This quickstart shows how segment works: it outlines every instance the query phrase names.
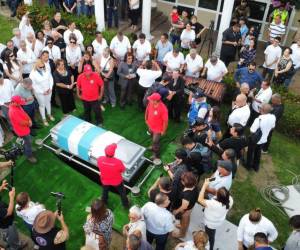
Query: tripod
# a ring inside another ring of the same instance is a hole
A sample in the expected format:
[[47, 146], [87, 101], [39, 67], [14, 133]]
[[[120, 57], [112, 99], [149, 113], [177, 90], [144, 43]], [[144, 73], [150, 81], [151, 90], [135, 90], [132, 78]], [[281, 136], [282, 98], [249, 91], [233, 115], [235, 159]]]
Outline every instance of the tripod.
[[209, 58], [211, 55], [213, 51], [214, 43], [213, 37], [214, 31], [214, 22], [215, 21], [211, 20], [209, 28], [205, 35], [199, 51], [199, 53], [200, 55], [205, 43], [208, 42], [207, 58]]

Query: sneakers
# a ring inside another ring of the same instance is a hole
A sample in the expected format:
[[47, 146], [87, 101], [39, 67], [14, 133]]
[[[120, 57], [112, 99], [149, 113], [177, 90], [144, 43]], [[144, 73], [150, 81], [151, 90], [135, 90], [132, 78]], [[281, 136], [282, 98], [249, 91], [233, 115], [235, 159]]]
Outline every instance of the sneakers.
[[151, 134], [147, 129], [146, 134], [150, 136], [151, 136]]
[[55, 121], [55, 118], [51, 115], [49, 115], [49, 119], [52, 121]]
[[33, 156], [29, 157], [27, 159], [30, 163], [34, 164], [37, 163], [37, 159]]
[[44, 126], [48, 127], [49, 125], [49, 124], [46, 119], [44, 120], [43, 121]]
[[100, 107], [103, 113], [105, 111], [105, 107], [102, 105], [100, 105]]
[[262, 150], [262, 152], [261, 150], [262, 154], [268, 154], [268, 151], [266, 151]]

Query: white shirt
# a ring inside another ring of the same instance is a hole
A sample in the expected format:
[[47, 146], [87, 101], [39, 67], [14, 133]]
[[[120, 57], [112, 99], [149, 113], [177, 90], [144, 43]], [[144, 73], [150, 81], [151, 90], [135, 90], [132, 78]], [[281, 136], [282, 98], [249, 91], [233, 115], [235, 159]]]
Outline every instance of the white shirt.
[[18, 50], [17, 54], [17, 58], [21, 64], [23, 62], [21, 61], [26, 61], [26, 64], [22, 64], [23, 67], [22, 68], [23, 72], [21, 73], [26, 74], [30, 74], [30, 73], [32, 70], [33, 66], [36, 61], [37, 58], [36, 57], [32, 50], [30, 48], [26, 47], [26, 51], [24, 51], [21, 49]]
[[255, 100], [253, 100], [252, 105], [253, 110], [257, 112], [258, 113], [260, 112], [259, 109], [264, 103], [269, 103], [271, 99], [272, 95], [272, 91], [271, 87], [268, 87], [268, 88], [264, 90], [262, 87], [257, 94], [256, 93], [255, 99], [259, 100], [262, 103], [260, 103]]
[[186, 49], [190, 48], [190, 42], [193, 42], [194, 41], [196, 37], [195, 32], [194, 30], [186, 31], [188, 30], [184, 29], [181, 34], [180, 38], [181, 42], [181, 47]]
[[278, 233], [272, 222], [268, 219], [266, 217], [262, 216], [260, 221], [257, 223], [252, 223], [249, 219], [249, 214], [245, 214], [242, 218], [239, 223], [238, 229], [237, 232], [237, 240], [244, 243], [242, 244], [248, 247], [254, 243], [254, 236], [257, 232], [261, 232], [268, 236], [268, 242], [272, 242], [277, 239]]
[[36, 70], [33, 70], [30, 74], [30, 76], [29, 76], [32, 81], [32, 85], [34, 93], [35, 94], [41, 95], [42, 94], [50, 89], [52, 89], [53, 85], [53, 79], [50, 71], [46, 70], [42, 70], [41, 73]]
[[125, 55], [131, 47], [130, 41], [129, 40], [127, 36], [123, 35], [123, 38], [121, 42], [116, 35], [111, 41], [110, 45], [110, 49], [115, 53], [118, 58], [123, 60]]
[[[19, 64], [18, 66], [15, 62], [12, 62], [11, 75], [16, 78], [19, 79], [20, 79], [22, 75], [20, 63]], [[12, 79], [10, 79], [12, 84], [13, 84], [14, 87], [20, 82]], [[8, 71], [8, 68], [6, 63], [3, 64], [3, 69], [6, 71]]]
[[[198, 249], [195, 245], [193, 240], [188, 240], [190, 241], [183, 242], [186, 244], [182, 247], [175, 248], [175, 250], [198, 250]], [[209, 250], [210, 248], [209, 242], [207, 242], [207, 244], [205, 246], [205, 250]]]
[[166, 72], [171, 72], [176, 69], [180, 69], [181, 65], [183, 65], [185, 63], [183, 54], [180, 52], [175, 58], [172, 51], [171, 51], [167, 53], [164, 58], [163, 61], [167, 66]]
[[290, 48], [292, 49], [293, 53], [291, 54], [291, 58], [293, 62], [294, 66], [295, 70], [296, 69], [300, 68], [300, 46], [297, 45], [297, 43], [293, 43], [295, 44], [292, 44]]
[[15, 48], [16, 46], [19, 50], [20, 47], [20, 44], [21, 38], [19, 38], [15, 36], [14, 37], [13, 36], [11, 40], [13, 41]]
[[161, 235], [166, 234], [173, 231], [175, 228], [173, 221], [173, 215], [165, 208], [160, 207], [155, 204], [155, 203], [151, 202], [147, 202], [142, 208], [142, 212], [146, 223], [146, 227], [148, 231], [154, 234]]
[[[195, 58], [196, 59], [192, 59], [192, 58], [189, 53], [186, 57], [185, 62], [187, 67], [185, 72], [186, 76], [189, 76], [198, 78], [200, 73], [199, 70], [199, 69], [203, 67], [203, 60], [201, 56], [197, 54]], [[197, 71], [196, 73], [194, 72]]]
[[61, 52], [59, 47], [55, 45], [51, 45], [54, 47], [50, 48], [48, 46], [44, 47], [43, 51], [48, 51], [49, 53], [49, 58], [53, 60], [55, 62], [59, 59], [61, 59]]
[[[224, 187], [228, 190], [230, 190], [232, 183], [232, 176], [231, 172], [230, 175], [226, 176], [220, 176], [220, 174], [218, 170], [216, 170], [213, 177], [215, 177], [215, 180], [210, 182], [209, 184], [209, 188], [213, 188], [213, 189], [217, 190], [222, 187]], [[211, 195], [210, 197], [212, 197]]]
[[149, 88], [155, 81], [157, 78], [161, 76], [162, 72], [161, 70], [150, 70], [146, 69], [138, 68], [136, 73], [140, 76], [139, 82], [139, 86], [140, 85], [145, 88]]
[[[6, 47], [4, 44], [0, 43], [0, 55]], [[0, 60], [1, 60], [1, 59], [0, 58]]]
[[40, 57], [42, 51], [45, 46], [41, 41], [36, 39], [35, 45], [33, 49], [33, 44], [26, 39], [25, 41], [28, 48], [31, 48], [29, 49], [33, 50], [34, 53], [37, 58]]
[[261, 139], [259, 140], [257, 144], [259, 145], [263, 144], [267, 142], [267, 138], [270, 132], [275, 126], [276, 119], [275, 115], [271, 114], [265, 114], [261, 115], [255, 119], [251, 127], [250, 128], [251, 133], [255, 133], [258, 128], [260, 127], [262, 134]]
[[36, 217], [40, 212], [45, 211], [45, 209], [43, 205], [30, 201], [29, 203], [29, 207], [24, 209], [20, 211], [18, 211], [19, 206], [18, 204], [14, 207], [17, 209], [15, 209], [17, 216], [21, 217], [27, 224], [33, 225], [34, 221]]
[[225, 205], [218, 201], [214, 198], [209, 200], [205, 200], [206, 206], [204, 210], [204, 223], [208, 228], [213, 229], [217, 229], [224, 221], [229, 210], [232, 206], [233, 204], [233, 200], [231, 196], [230, 195], [229, 209], [227, 209]]
[[138, 61], [149, 60], [149, 55], [151, 52], [151, 45], [149, 41], [147, 40], [146, 39], [142, 45], [139, 39], [135, 41], [132, 47], [132, 48], [136, 50], [135, 55], [135, 56]]
[[[278, 61], [281, 55], [282, 51], [283, 50], [279, 47], [281, 46], [276, 46], [276, 47], [271, 44], [265, 49], [264, 53], [267, 57], [267, 60], [264, 62], [263, 67], [271, 69], [275, 69]], [[273, 64], [267, 67], [266, 65], [268, 64], [272, 64], [270, 63], [274, 62]]]
[[3, 83], [4, 84], [0, 85], [0, 105], [5, 105], [3, 104], [11, 102], [11, 97], [12, 97], [14, 92], [14, 88], [13, 85], [9, 79], [3, 79]]
[[64, 40], [67, 45], [70, 43], [69, 38], [71, 34], [74, 34], [77, 39], [77, 44], [81, 45], [82, 43], [83, 45], [83, 40], [84, 40], [83, 36], [80, 30], [76, 29], [73, 30], [75, 31], [72, 31], [69, 29], [65, 31], [63, 36]]
[[74, 47], [76, 48], [70, 48], [72, 47], [68, 46], [66, 48], [66, 60], [68, 64], [69, 65], [73, 65], [78, 66], [80, 60], [82, 55], [81, 54], [81, 50], [79, 46]]
[[230, 114], [228, 118], [228, 125], [233, 126], [235, 122], [236, 123], [243, 125], [241, 126], [246, 126], [248, 120], [250, 116], [250, 109], [247, 103], [246, 105], [242, 107], [232, 108], [234, 109]]
[[100, 43], [95, 39], [92, 43], [94, 50], [96, 55], [99, 56], [102, 54], [104, 49], [108, 47], [106, 40], [103, 38], [102, 37], [102, 42]]
[[224, 75], [228, 73], [228, 71], [224, 63], [219, 58], [216, 64], [217, 65], [212, 65], [209, 59], [204, 66], [207, 68], [207, 80], [211, 80], [213, 81], [220, 82], [222, 79]]
[[30, 23], [28, 26], [26, 23], [28, 18], [25, 14], [22, 18], [20, 23], [19, 26], [20, 31], [21, 35], [21, 39], [24, 40], [25, 40], [30, 33], [35, 34], [35, 33]]
[[137, 221], [132, 223], [130, 222], [128, 225], [129, 229], [128, 231], [128, 235], [132, 234], [133, 232], [134, 234], [134, 231], [138, 230], [140, 231], [142, 235], [142, 239], [145, 240], [146, 240], [146, 224], [144, 220], [141, 219]]

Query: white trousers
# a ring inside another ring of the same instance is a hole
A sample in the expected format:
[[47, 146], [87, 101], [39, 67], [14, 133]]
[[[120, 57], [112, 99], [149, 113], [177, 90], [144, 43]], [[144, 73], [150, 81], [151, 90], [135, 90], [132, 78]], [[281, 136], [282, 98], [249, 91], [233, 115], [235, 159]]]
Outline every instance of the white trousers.
[[46, 110], [48, 115], [51, 115], [51, 99], [52, 93], [48, 94], [49, 95], [37, 94], [35, 92], [35, 96], [38, 102], [39, 106], [39, 111], [42, 118], [44, 120], [46, 119], [45, 112], [45, 108]]

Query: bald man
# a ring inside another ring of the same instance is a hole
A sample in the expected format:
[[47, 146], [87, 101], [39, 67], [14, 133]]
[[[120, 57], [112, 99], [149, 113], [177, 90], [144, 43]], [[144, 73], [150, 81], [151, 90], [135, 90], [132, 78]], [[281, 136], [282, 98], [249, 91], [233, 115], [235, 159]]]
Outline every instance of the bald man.
[[257, 172], [259, 171], [260, 162], [262, 145], [267, 142], [267, 139], [269, 134], [275, 126], [276, 120], [276, 119], [275, 115], [271, 114], [272, 108], [273, 107], [269, 104], [263, 103], [261, 106], [260, 110], [260, 114], [254, 121], [251, 127], [250, 128], [250, 132], [252, 133], [256, 133], [258, 129], [260, 129], [262, 133], [262, 134], [258, 142], [253, 142], [249, 140], [247, 156], [247, 163], [246, 165], [249, 170], [252, 169]]
[[247, 96], [244, 94], [238, 94], [233, 104], [232, 110], [230, 114], [229, 115], [227, 122], [228, 126], [232, 127], [235, 123], [241, 124], [242, 126], [246, 126], [248, 120], [250, 116], [250, 109], [248, 104], [247, 103]]

